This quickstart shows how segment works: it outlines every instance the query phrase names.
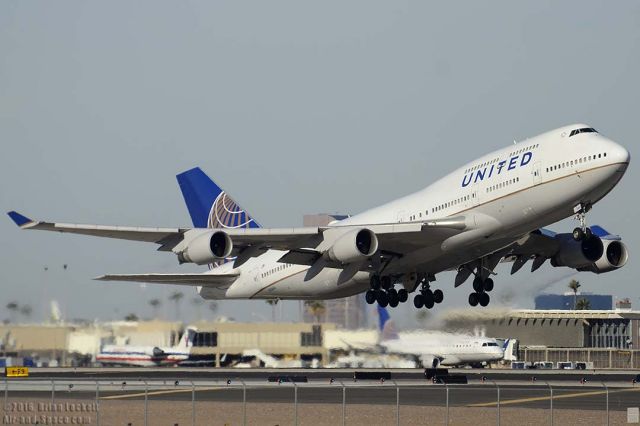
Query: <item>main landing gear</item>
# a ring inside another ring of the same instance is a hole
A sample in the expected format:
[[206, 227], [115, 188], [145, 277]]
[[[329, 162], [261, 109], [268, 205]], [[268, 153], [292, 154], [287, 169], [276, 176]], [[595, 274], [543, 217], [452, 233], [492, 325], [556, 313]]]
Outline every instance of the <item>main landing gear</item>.
[[367, 303], [372, 304], [376, 302], [382, 307], [390, 306], [391, 307], [397, 307], [400, 303], [405, 303], [408, 299], [408, 293], [406, 289], [402, 288], [400, 290], [396, 290], [390, 276], [386, 276], [380, 277], [379, 275], [375, 274], [371, 276], [370, 283], [370, 289], [366, 292], [365, 297]]
[[591, 208], [590, 204], [581, 203], [574, 208], [575, 214], [575, 219], [580, 222], [580, 226], [575, 228], [572, 233], [573, 239], [576, 241], [580, 241], [587, 240], [591, 238], [593, 234], [590, 228], [586, 226], [586, 214]]
[[486, 307], [490, 301], [490, 297], [488, 293], [494, 288], [494, 284], [491, 278], [482, 279], [482, 278], [479, 274], [474, 278], [473, 285], [474, 292], [469, 295], [468, 301], [470, 305], [476, 307], [479, 303], [481, 307]]
[[423, 307], [429, 309], [433, 308], [435, 304], [440, 304], [443, 300], [443, 293], [441, 289], [431, 290], [430, 285], [428, 279], [424, 278], [421, 281], [421, 288], [418, 293], [414, 298], [414, 306], [419, 309]]

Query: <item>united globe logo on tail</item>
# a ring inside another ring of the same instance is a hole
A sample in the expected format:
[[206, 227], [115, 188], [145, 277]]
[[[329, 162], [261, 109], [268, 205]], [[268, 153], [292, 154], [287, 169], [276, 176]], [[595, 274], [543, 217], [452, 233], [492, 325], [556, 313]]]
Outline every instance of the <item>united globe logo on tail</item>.
[[215, 200], [211, 207], [208, 219], [208, 228], [222, 228], [226, 229], [249, 228], [256, 227], [251, 224], [255, 224], [253, 219], [249, 216], [247, 212], [241, 208], [238, 204], [223, 191], [222, 191]]

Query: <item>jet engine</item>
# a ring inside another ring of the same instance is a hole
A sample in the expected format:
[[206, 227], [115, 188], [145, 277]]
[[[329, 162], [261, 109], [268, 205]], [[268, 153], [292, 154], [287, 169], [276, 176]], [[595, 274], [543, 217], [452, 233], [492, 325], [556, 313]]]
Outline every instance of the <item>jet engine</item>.
[[200, 265], [205, 265], [230, 256], [233, 248], [233, 244], [231, 239], [228, 234], [222, 231], [216, 231], [201, 235], [190, 241], [185, 249], [177, 255], [180, 263], [194, 263]]
[[579, 241], [575, 241], [570, 234], [559, 234], [555, 237], [560, 239], [560, 249], [551, 259], [552, 266], [566, 266], [581, 271], [589, 271], [597, 273], [608, 272], [624, 266], [628, 258], [628, 253], [626, 247], [621, 241], [613, 239], [602, 239], [596, 236], [592, 236]]
[[165, 353], [162, 349], [158, 347], [154, 347], [152, 351], [154, 357], [161, 357], [165, 355]]
[[356, 229], [346, 233], [338, 238], [337, 240], [326, 253], [329, 259], [345, 264], [351, 263], [364, 260], [371, 256], [377, 251], [378, 245], [378, 241], [375, 233], [368, 229]]

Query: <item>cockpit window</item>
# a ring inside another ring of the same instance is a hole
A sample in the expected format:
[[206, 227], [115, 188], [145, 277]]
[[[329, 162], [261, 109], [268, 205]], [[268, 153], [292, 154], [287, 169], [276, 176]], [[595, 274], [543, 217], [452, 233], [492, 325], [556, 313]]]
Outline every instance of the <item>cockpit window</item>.
[[576, 129], [572, 131], [571, 132], [569, 136], [570, 137], [580, 133], [599, 133], [593, 128], [582, 128], [580, 129]]

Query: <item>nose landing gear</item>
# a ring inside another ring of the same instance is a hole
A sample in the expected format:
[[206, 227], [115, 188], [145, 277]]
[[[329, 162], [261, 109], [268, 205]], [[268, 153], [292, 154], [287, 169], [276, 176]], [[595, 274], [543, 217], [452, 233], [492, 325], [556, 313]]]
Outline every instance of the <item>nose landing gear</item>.
[[580, 222], [580, 226], [575, 228], [572, 233], [572, 236], [575, 241], [580, 241], [591, 238], [593, 234], [590, 228], [586, 226], [586, 213], [591, 209], [591, 205], [588, 203], [581, 203], [574, 207], [574, 211], [576, 214], [574, 218]]

